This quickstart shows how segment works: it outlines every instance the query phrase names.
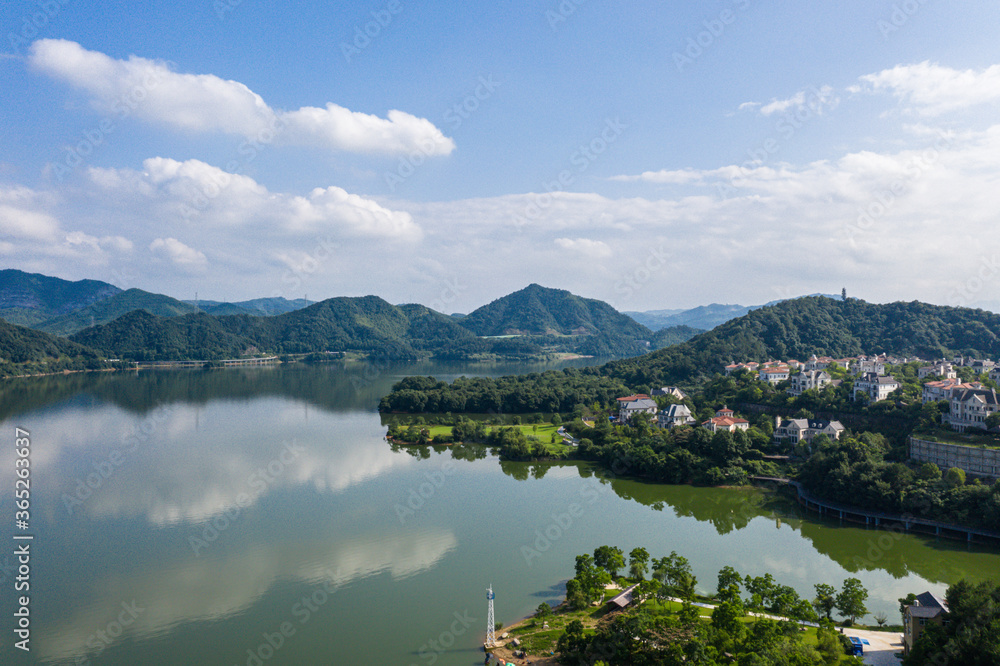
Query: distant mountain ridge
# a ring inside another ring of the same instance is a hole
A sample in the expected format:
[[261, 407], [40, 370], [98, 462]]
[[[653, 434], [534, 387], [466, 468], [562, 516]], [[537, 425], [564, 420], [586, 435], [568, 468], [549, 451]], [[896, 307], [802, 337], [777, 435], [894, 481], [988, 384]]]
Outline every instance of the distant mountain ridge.
[[202, 311], [214, 315], [245, 314], [259, 316], [272, 316], [304, 308], [316, 302], [303, 299], [297, 299], [289, 300], [282, 297], [266, 297], [237, 302], [184, 300], [185, 303], [196, 306]]
[[[714, 303], [687, 309], [652, 310], [643, 312], [633, 311], [622, 312], [627, 316], [655, 331], [665, 328], [682, 325], [704, 330], [710, 330], [721, 324], [746, 314], [751, 311], [767, 306], [776, 304], [788, 299], [778, 299], [762, 305], [748, 306], [733, 304], [722, 304]], [[826, 294], [811, 294], [811, 296], [823, 296], [834, 299], [840, 297]]]
[[49, 319], [34, 325], [36, 329], [57, 335], [67, 336], [89, 327], [110, 322], [130, 312], [137, 310], [144, 310], [154, 315], [168, 317], [192, 313], [197, 310], [194, 306], [165, 295], [147, 292], [136, 288], [132, 288], [63, 315]]

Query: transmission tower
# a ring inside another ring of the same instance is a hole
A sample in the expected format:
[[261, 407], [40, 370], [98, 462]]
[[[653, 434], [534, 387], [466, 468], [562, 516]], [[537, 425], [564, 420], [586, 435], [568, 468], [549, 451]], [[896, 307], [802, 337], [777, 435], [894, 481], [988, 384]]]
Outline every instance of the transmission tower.
[[492, 648], [497, 646], [495, 635], [494, 604], [494, 593], [491, 585], [488, 589], [487, 593], [488, 607], [487, 630], [485, 644], [485, 648]]

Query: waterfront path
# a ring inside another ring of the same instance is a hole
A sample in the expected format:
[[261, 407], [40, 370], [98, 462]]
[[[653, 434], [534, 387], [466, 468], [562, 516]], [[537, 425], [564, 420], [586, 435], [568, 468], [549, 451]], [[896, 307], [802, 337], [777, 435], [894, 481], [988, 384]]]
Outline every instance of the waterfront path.
[[902, 526], [906, 531], [917, 531], [924, 533], [953, 538], [964, 538], [969, 542], [980, 540], [1000, 541], [1000, 532], [962, 526], [905, 515], [899, 515], [863, 509], [818, 498], [804, 489], [801, 483], [790, 479], [776, 477], [752, 476], [752, 481], [790, 486], [796, 489], [798, 502], [807, 508], [816, 511], [822, 515], [878, 527]]

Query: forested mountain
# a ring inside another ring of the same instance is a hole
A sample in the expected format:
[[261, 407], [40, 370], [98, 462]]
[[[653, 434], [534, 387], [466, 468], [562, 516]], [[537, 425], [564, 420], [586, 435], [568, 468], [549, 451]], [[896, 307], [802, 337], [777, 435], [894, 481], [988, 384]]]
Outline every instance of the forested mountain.
[[873, 304], [856, 299], [843, 300], [814, 296], [785, 301], [758, 309], [697, 336], [682, 344], [657, 351], [642, 357], [609, 363], [601, 370], [637, 384], [696, 380], [713, 374], [727, 364], [738, 361], [798, 358], [802, 360], [813, 354], [839, 357], [884, 352], [933, 359], [958, 354], [996, 358], [1000, 355], [1000, 315], [981, 310], [932, 305], [918, 302]]
[[183, 301], [186, 303], [197, 306], [201, 311], [214, 315], [245, 314], [259, 316], [272, 316], [304, 308], [315, 303], [304, 299], [297, 299], [289, 300], [282, 297], [270, 297], [237, 302], [205, 301]]
[[33, 328], [57, 335], [67, 336], [89, 327], [110, 322], [130, 312], [141, 309], [158, 316], [167, 317], [193, 313], [196, 307], [165, 295], [152, 293], [134, 288], [119, 292], [107, 298], [60, 316], [35, 324]]
[[687, 341], [697, 335], [704, 332], [704, 329], [695, 328], [684, 325], [679, 325], [661, 329], [655, 332], [651, 341], [651, 345], [654, 349], [658, 349]]
[[0, 318], [12, 323], [30, 326], [112, 296], [122, 290], [113, 285], [95, 280], [69, 281], [58, 278], [11, 269], [0, 270]]
[[142, 310], [131, 312], [115, 321], [79, 332], [71, 338], [113, 356], [136, 360], [218, 359], [235, 357], [249, 353], [304, 353], [330, 351], [355, 351], [395, 358], [413, 358], [438, 352], [471, 354], [495, 351], [499, 348], [512, 349], [516, 353], [536, 353], [542, 350], [535, 345], [514, 344], [509, 341], [484, 341], [458, 325], [454, 320], [421, 305], [394, 306], [375, 295], [357, 298], [339, 297], [317, 303], [306, 308], [271, 317], [237, 315], [216, 317], [202, 312], [178, 317], [156, 317]]
[[603, 334], [635, 340], [650, 340], [652, 332], [602, 301], [580, 297], [564, 290], [551, 289], [532, 284], [527, 287], [482, 306], [458, 321], [464, 327], [479, 336], [494, 336], [518, 334], [535, 335], [592, 335]]

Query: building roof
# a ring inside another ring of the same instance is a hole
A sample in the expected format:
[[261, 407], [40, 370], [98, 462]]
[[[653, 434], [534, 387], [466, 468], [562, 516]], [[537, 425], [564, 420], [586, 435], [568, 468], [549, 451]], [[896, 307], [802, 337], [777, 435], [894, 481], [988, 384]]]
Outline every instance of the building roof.
[[975, 400], [987, 405], [999, 405], [995, 389], [965, 389], [959, 394], [955, 395], [954, 399], [962, 402], [966, 402], [971, 400]]
[[727, 416], [716, 416], [702, 423], [702, 425], [714, 424], [717, 427], [731, 427], [731, 426], [745, 423], [750, 424], [747, 420], [740, 418], [735, 418]]
[[646, 394], [632, 394], [632, 395], [616, 398], [619, 403], [627, 402], [631, 402], [636, 400], [645, 399], [649, 399], [650, 396]]
[[633, 592], [638, 586], [638, 584], [634, 584], [623, 591], [619, 594], [612, 598], [609, 602], [623, 608], [633, 601]]
[[656, 409], [657, 405], [654, 401], [648, 398], [644, 398], [625, 403], [621, 406], [625, 411], [634, 410], [640, 410]]
[[685, 405], [681, 404], [672, 404], [664, 413], [669, 417], [675, 418], [682, 417], [691, 417], [691, 410]]

